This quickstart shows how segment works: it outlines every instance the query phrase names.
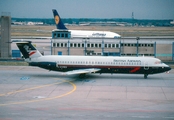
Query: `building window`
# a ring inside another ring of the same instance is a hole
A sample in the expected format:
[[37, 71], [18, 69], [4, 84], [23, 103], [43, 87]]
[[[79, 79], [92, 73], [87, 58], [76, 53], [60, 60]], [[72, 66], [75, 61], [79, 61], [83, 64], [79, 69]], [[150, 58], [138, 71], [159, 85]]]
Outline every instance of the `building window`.
[[57, 44], [53, 43], [53, 47], [56, 47], [56, 45]]
[[90, 47], [90, 44], [88, 42], [87, 47]]
[[112, 44], [112, 48], [115, 48], [115, 44]]
[[108, 44], [108, 48], [111, 48], [111, 44]]
[[60, 47], [59, 44], [60, 43], [57, 43], [57, 47]]
[[95, 44], [96, 49], [98, 46], [98, 44]]
[[98, 53], [96, 54], [100, 56], [101, 54], [102, 53]]
[[94, 44], [91, 44], [91, 47], [94, 47]]
[[63, 43], [61, 43], [61, 47], [63, 47]]
[[80, 44], [81, 43], [78, 43], [78, 47], [81, 47]]
[[101, 48], [101, 44], [99, 44], [99, 48]]
[[119, 48], [119, 44], [116, 44], [116, 47]]
[[64, 38], [64, 34], [62, 32], [61, 37]]
[[84, 47], [84, 43], [82, 43], [82, 47]]
[[68, 34], [66, 32], [65, 34], [65, 38], [68, 38]]
[[105, 44], [105, 48], [107, 48], [107, 44]]
[[134, 47], [134, 44], [131, 44], [131, 47]]
[[74, 43], [74, 47], [77, 47], [77, 45], [78, 44]]
[[56, 33], [55, 34], [54, 32], [53, 37], [56, 38]]

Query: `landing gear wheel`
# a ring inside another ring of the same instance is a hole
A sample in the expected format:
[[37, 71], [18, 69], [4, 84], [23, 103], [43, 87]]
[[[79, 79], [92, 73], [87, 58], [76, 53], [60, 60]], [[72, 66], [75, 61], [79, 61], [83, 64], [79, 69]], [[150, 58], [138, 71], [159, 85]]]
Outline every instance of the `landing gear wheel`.
[[148, 74], [144, 74], [144, 79], [147, 79]]

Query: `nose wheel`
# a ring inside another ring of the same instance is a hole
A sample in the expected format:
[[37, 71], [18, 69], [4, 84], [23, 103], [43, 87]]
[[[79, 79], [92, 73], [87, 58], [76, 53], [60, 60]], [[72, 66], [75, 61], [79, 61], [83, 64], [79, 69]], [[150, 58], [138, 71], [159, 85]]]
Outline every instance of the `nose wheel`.
[[144, 74], [144, 79], [147, 79], [148, 74]]

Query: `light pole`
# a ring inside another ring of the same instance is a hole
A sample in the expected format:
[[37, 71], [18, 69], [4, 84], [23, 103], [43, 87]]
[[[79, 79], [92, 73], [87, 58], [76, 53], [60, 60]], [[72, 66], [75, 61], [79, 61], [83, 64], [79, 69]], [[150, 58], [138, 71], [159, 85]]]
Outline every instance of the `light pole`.
[[81, 40], [84, 42], [84, 54], [86, 57], [87, 47], [87, 42], [88, 42], [90, 41], [85, 39], [87, 38], [82, 38], [85, 40]]
[[138, 37], [136, 38], [137, 42], [137, 56], [138, 58], [139, 50], [138, 52], [139, 43], [139, 39], [141, 38]]
[[102, 40], [102, 46], [101, 44], [102, 50], [102, 56], [104, 56], [104, 40]]
[[120, 57], [122, 53], [120, 52], [122, 52], [121, 49], [121, 39], [119, 43], [119, 47]]
[[68, 51], [68, 55], [70, 55], [70, 42], [68, 38], [68, 45], [67, 43]]

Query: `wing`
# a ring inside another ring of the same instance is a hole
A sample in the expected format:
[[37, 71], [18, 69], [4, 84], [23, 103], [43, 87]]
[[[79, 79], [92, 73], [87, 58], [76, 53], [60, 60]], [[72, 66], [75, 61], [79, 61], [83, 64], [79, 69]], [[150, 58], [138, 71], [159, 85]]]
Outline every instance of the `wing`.
[[91, 68], [87, 69], [82, 69], [74, 70], [62, 73], [63, 75], [67, 75], [80, 74], [90, 73], [94, 73], [100, 70], [101, 69], [95, 68]]

